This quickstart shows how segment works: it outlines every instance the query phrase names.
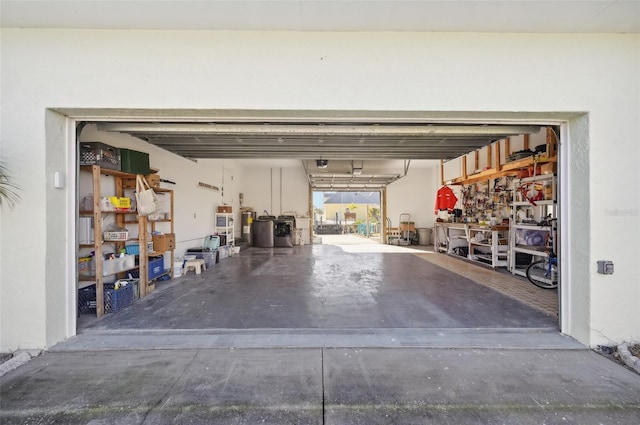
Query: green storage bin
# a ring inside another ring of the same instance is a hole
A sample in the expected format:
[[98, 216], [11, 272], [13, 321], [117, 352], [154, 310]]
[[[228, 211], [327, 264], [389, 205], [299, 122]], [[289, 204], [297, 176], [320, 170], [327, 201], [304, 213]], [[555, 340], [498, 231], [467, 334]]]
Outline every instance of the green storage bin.
[[121, 164], [121, 171], [128, 173], [146, 175], [150, 174], [149, 155], [148, 153], [141, 152], [133, 150], [120, 148]]

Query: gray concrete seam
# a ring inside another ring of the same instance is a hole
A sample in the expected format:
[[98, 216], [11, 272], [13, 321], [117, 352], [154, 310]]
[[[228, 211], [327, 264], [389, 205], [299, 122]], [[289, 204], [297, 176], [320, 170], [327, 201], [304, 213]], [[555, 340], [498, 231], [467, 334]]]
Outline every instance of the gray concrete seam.
[[31, 358], [36, 356], [40, 354], [40, 351], [26, 350], [19, 350], [14, 354], [12, 358], [5, 362], [0, 365], [0, 377], [24, 364], [28, 362]]

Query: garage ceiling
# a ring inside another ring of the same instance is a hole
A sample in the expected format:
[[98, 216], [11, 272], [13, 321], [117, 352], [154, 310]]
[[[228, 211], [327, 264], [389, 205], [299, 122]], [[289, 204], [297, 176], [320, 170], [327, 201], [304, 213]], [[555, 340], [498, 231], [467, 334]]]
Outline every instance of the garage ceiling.
[[[298, 159], [302, 161], [311, 186], [316, 190], [379, 190], [407, 174], [411, 160], [447, 160], [456, 158], [496, 141], [510, 136], [538, 133], [541, 126], [528, 125], [374, 122], [289, 121], [278, 120], [262, 122], [97, 122], [97, 130], [127, 134], [189, 159], [229, 158], [234, 159]], [[391, 169], [388, 165], [390, 160], [401, 160], [402, 166]]]
[[143, 140], [181, 156], [192, 159], [207, 158], [275, 158], [364, 160], [371, 159], [452, 159], [509, 136], [538, 133], [540, 126], [476, 124], [402, 124], [306, 122], [218, 123], [157, 123], [113, 122], [97, 124], [99, 130], [124, 133]]

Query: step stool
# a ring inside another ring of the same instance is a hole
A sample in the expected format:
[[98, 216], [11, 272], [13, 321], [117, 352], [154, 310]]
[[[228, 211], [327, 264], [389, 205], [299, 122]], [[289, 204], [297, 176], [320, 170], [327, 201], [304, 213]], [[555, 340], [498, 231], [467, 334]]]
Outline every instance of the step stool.
[[184, 274], [186, 274], [191, 268], [195, 273], [196, 274], [201, 274], [201, 270], [206, 270], [206, 266], [205, 261], [204, 259], [194, 259], [186, 261], [186, 262], [184, 266]]

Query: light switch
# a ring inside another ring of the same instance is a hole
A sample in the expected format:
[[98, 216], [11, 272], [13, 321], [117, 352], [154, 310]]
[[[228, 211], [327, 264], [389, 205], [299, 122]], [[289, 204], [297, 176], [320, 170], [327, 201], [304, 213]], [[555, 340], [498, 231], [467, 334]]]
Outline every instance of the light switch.
[[54, 187], [58, 189], [63, 189], [65, 186], [65, 175], [61, 172], [58, 171], [54, 172]]

